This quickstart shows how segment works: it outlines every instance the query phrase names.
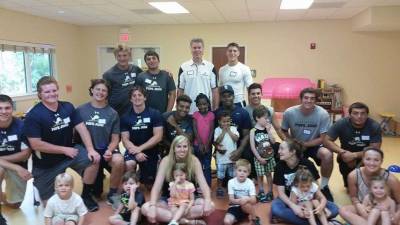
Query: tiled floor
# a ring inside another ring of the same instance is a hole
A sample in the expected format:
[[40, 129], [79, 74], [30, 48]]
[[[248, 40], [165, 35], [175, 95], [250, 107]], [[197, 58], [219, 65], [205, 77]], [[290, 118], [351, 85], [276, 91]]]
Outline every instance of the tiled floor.
[[[33, 195], [31, 182], [30, 181], [25, 199], [20, 209], [14, 210], [3, 207], [3, 213], [8, 221], [8, 224], [13, 225], [40, 225], [44, 224], [43, 219], [43, 208], [40, 206], [36, 208], [33, 205]], [[384, 168], [392, 164], [400, 164], [400, 155], [398, 154], [400, 143], [400, 138], [384, 138], [382, 149], [385, 151]], [[338, 171], [337, 165], [335, 165], [334, 172], [330, 182], [330, 186], [336, 201], [339, 205], [348, 204], [349, 200], [344, 190], [341, 177]], [[94, 213], [90, 213], [86, 222], [85, 225], [104, 225], [108, 224], [107, 219], [112, 213], [112, 209], [102, 201], [100, 204], [100, 210]], [[263, 204], [259, 203], [256, 207], [257, 214], [261, 217], [262, 223], [264, 225], [269, 224], [268, 217], [269, 219], [270, 204]], [[214, 196], [214, 201], [217, 209], [226, 209], [228, 202], [227, 200], [216, 199]], [[75, 173], [75, 187], [74, 190], [78, 193], [80, 193], [82, 187]], [[72, 170], [71, 173], [74, 173]]]

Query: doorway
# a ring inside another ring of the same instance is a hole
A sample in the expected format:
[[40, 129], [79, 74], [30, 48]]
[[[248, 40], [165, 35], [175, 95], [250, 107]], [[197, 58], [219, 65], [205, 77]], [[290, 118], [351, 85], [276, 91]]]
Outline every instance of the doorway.
[[[226, 49], [226, 47], [212, 47], [212, 63], [213, 63], [216, 70], [217, 71], [219, 71], [219, 68], [227, 64]], [[245, 48], [246, 47], [242, 46], [238, 49], [240, 50], [239, 61], [244, 64], [245, 64]]]

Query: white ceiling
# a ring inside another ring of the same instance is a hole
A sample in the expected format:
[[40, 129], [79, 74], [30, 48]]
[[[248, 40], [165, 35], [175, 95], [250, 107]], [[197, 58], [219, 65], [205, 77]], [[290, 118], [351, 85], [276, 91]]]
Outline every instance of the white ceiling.
[[[332, 19], [347, 19], [372, 6], [383, 6], [400, 5], [400, 0], [314, 0], [314, 3], [309, 10], [279, 10], [281, 0], [175, 0], [191, 12], [190, 14], [170, 15], [162, 13], [150, 6], [147, 2], [158, 0], [0, 0], [0, 7], [69, 23], [80, 25], [121, 25], [144, 24], [185, 24], [208, 23], [254, 22], [261, 21], [309, 20]], [[61, 11], [65, 13], [58, 13]]]

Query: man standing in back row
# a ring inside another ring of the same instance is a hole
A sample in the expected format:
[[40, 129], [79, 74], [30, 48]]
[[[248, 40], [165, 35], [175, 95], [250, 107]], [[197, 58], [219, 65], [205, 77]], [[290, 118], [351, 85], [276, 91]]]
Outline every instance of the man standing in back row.
[[131, 59], [131, 50], [126, 46], [122, 45], [118, 45], [114, 50], [114, 54], [117, 61], [117, 64], [112, 67], [107, 71], [103, 74], [103, 78], [109, 83], [111, 87], [109, 99], [108, 100], [111, 107], [118, 112], [119, 116], [120, 116], [126, 111], [130, 108], [130, 103], [128, 93], [135, 83], [137, 75], [144, 71], [142, 69], [136, 66], [128, 63]]
[[[178, 74], [178, 96], [185, 94], [189, 96], [191, 100], [196, 99], [198, 94], [203, 93], [209, 98], [212, 103], [212, 110], [215, 110], [218, 106], [219, 101], [217, 85], [217, 73], [215, 68], [213, 64], [207, 61], [202, 59], [204, 52], [204, 44], [203, 40], [199, 38], [195, 38], [190, 41], [190, 46], [192, 55], [192, 59], [188, 61], [183, 63], [180, 68]], [[189, 114], [193, 114], [197, 110], [195, 102], [192, 102]]]
[[161, 113], [168, 112], [172, 111], [175, 102], [176, 96], [176, 88], [175, 83], [172, 76], [168, 72], [164, 70], [160, 70], [159, 65], [160, 61], [159, 56], [155, 51], [151, 50], [144, 54], [144, 59], [148, 68], [148, 70], [139, 74], [137, 80], [137, 84], [145, 87], [147, 95], [146, 100], [146, 106], [151, 108], [156, 109]]
[[227, 64], [220, 68], [219, 73], [219, 85], [221, 86], [228, 85], [232, 86], [235, 94], [234, 99], [234, 103], [242, 107], [246, 107], [245, 96], [245, 89], [249, 87], [253, 82], [250, 69], [249, 67], [239, 62], [239, 58], [240, 52], [239, 45], [233, 42], [228, 44], [226, 53], [228, 60]]

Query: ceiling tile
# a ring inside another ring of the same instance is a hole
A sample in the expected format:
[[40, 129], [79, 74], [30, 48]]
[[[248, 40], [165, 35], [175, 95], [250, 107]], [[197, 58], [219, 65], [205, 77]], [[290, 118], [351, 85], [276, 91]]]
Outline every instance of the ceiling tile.
[[215, 6], [214, 4], [209, 1], [202, 1], [196, 2], [184, 1], [186, 2], [182, 2], [182, 6], [183, 6], [190, 11], [189, 12], [201, 22], [207, 23], [214, 22], [226, 22], [225, 18], [223, 16], [218, 10]]
[[348, 19], [356, 15], [366, 9], [368, 8], [366, 7], [355, 7], [351, 8], [344, 8], [340, 9], [335, 12], [330, 16], [329, 15], [328, 19]]
[[254, 10], [250, 11], [250, 17], [252, 21], [275, 21], [277, 13], [277, 11], [275, 10], [265, 11], [267, 10]]
[[108, 0], [112, 3], [121, 7], [131, 9], [153, 9], [153, 7], [146, 2], [142, 0]]
[[264, 10], [266, 11], [279, 10], [281, 0], [267, 0], [269, 1], [263, 0], [247, 0], [247, 6], [250, 11], [256, 10], [259, 11]]
[[336, 8], [328, 8], [324, 9], [311, 9], [307, 10], [307, 11], [304, 16], [303, 19], [308, 19], [306, 20], [315, 19], [325, 19], [329, 17], [335, 13], [338, 9]]
[[275, 19], [279, 21], [292, 20], [299, 20], [303, 18], [306, 13], [307, 10], [279, 10], [277, 15], [277, 19]]
[[[223, 11], [236, 11], [247, 10], [246, 0], [233, 0], [235, 1], [229, 0], [214, 0], [213, 3], [217, 8], [218, 10]], [[228, 6], [230, 7], [227, 7]]]

